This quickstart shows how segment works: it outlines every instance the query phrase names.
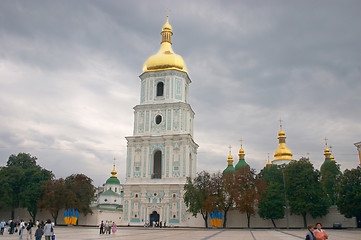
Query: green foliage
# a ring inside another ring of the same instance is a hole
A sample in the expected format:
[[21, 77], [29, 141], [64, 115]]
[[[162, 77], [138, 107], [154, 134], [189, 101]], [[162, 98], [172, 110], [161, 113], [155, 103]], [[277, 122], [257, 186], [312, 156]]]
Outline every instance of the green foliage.
[[337, 188], [339, 181], [340, 178], [342, 174], [340, 170], [340, 167], [335, 162], [331, 161], [324, 163], [321, 168], [321, 184], [324, 191], [327, 195], [329, 201], [331, 205], [335, 205], [337, 201]]
[[338, 187], [338, 195], [339, 195], [337, 203], [338, 208], [340, 212], [348, 218], [355, 217], [359, 220], [361, 220], [361, 167], [355, 168], [357, 169], [345, 170], [343, 175], [340, 180], [340, 183]]
[[194, 217], [200, 212], [204, 220], [206, 228], [208, 227], [208, 214], [207, 207], [205, 204], [207, 199], [210, 195], [209, 194], [208, 187], [211, 183], [211, 175], [207, 172], [203, 171], [198, 173], [196, 177], [192, 180], [191, 178], [187, 178], [187, 182], [184, 187], [185, 192], [184, 195], [184, 201], [187, 207], [187, 211], [192, 213]]
[[277, 183], [270, 183], [266, 189], [259, 204], [259, 212], [258, 212], [260, 216], [261, 217], [265, 219], [271, 219], [275, 227], [274, 219], [279, 219], [284, 218], [285, 212], [285, 201], [283, 188], [283, 184]]
[[17, 167], [21, 167], [25, 169], [35, 167], [37, 166], [36, 163], [37, 158], [36, 157], [32, 157], [29, 153], [20, 153], [17, 155], [13, 155], [15, 154], [10, 155], [6, 165], [7, 167], [11, 167], [15, 166]]
[[284, 171], [285, 176], [286, 192], [287, 198], [289, 202], [291, 213], [298, 215], [302, 215], [304, 220], [304, 227], [307, 227], [306, 214], [309, 213], [313, 218], [320, 217], [326, 215], [328, 211], [329, 203], [326, 194], [325, 194], [319, 181], [320, 172], [314, 169], [311, 163], [302, 161], [294, 161], [287, 165]]
[[283, 177], [282, 171], [278, 165], [273, 165], [263, 168], [258, 176], [258, 177], [262, 179], [267, 185], [266, 189], [263, 193], [259, 205], [259, 210], [258, 214], [265, 219], [271, 219], [272, 222], [275, 228], [276, 226], [274, 220], [284, 218], [285, 212], [285, 205], [286, 207], [285, 197]]
[[277, 183], [279, 183], [283, 185], [283, 176], [282, 171], [278, 165], [273, 164], [269, 166], [267, 166], [261, 170], [261, 171], [258, 175], [266, 184]]
[[38, 210], [37, 207], [37, 202], [41, 197], [41, 192], [40, 188], [45, 181], [52, 178], [53, 174], [49, 171], [40, 167], [36, 163], [37, 158], [27, 153], [20, 153], [17, 155], [12, 154], [7, 162], [6, 167], [2, 167], [0, 171], [0, 180], [3, 184], [1, 191], [0, 204], [3, 208], [11, 210], [12, 218], [14, 217], [14, 210], [19, 207], [25, 207], [33, 219], [34, 221]]

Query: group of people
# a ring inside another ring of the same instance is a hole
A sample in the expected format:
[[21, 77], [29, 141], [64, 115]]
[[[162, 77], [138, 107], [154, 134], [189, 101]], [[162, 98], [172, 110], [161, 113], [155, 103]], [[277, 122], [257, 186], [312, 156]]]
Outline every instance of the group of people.
[[115, 234], [117, 230], [117, 227], [115, 222], [110, 221], [106, 220], [104, 223], [103, 219], [99, 225], [100, 229], [99, 235], [100, 234], [111, 234], [111, 233]]
[[143, 221], [143, 226], [146, 227], [160, 227], [158, 228], [166, 227], [166, 223], [165, 221], [163, 225], [162, 221], [158, 222], [160, 221], [154, 221], [150, 222], [147, 220], [148, 221]]
[[[44, 225], [44, 221], [40, 221], [38, 220], [34, 223], [31, 218], [28, 222], [25, 222], [22, 218], [20, 222], [16, 222], [11, 219], [7, 222], [4, 220], [0, 222], [0, 234], [3, 235], [5, 231], [7, 226], [8, 226], [8, 228], [7, 232], [10, 234], [19, 233], [19, 239], [23, 239], [23, 236], [26, 235], [26, 239], [28, 239], [32, 240], [34, 235], [36, 240], [41, 240], [43, 235], [45, 236], [45, 240], [50, 240], [51, 238], [54, 234], [54, 226], [49, 218]], [[35, 230], [32, 229], [37, 229]]]
[[324, 240], [328, 239], [328, 235], [326, 233], [322, 228], [322, 227], [321, 223], [317, 223], [315, 224], [316, 228], [315, 230], [313, 225], [308, 225], [308, 231], [306, 235], [306, 240]]

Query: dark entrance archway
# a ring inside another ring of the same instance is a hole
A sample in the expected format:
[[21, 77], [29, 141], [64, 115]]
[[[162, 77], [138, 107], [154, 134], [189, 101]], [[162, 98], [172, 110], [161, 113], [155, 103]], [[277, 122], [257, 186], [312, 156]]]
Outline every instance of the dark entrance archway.
[[155, 211], [153, 211], [151, 215], [150, 213], [150, 226], [153, 226], [153, 224], [156, 224], [154, 223], [159, 222], [159, 214]]

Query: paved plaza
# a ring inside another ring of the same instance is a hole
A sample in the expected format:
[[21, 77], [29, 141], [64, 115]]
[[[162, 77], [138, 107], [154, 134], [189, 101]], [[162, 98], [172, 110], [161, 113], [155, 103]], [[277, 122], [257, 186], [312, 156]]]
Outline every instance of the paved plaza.
[[[99, 229], [91, 227], [56, 227], [55, 230], [57, 240], [82, 240], [105, 239], [159, 239], [186, 240], [201, 239], [205, 240], [210, 239], [221, 239], [264, 240], [294, 240], [305, 239], [306, 230], [302, 229], [283, 230], [264, 229], [260, 230], [256, 229], [204, 229], [182, 228], [156, 228], [120, 227], [116, 233], [117, 234], [105, 235], [99, 235]], [[337, 230], [325, 229], [329, 236], [329, 240], [339, 240], [343, 239], [352, 240], [361, 240], [361, 229]], [[6, 233], [2, 236], [0, 236], [0, 240], [19, 239], [19, 234], [10, 235]], [[22, 238], [26, 240], [26, 233]]]

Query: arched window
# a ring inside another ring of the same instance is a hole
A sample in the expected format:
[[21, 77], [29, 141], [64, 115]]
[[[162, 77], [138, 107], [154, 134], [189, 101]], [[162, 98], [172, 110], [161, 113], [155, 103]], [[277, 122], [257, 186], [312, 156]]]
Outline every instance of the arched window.
[[157, 85], [157, 92], [156, 96], [163, 96], [164, 92], [164, 83], [163, 82], [159, 82]]
[[161, 179], [162, 167], [162, 152], [158, 150], [154, 153], [153, 164], [153, 172], [151, 178], [154, 179]]

